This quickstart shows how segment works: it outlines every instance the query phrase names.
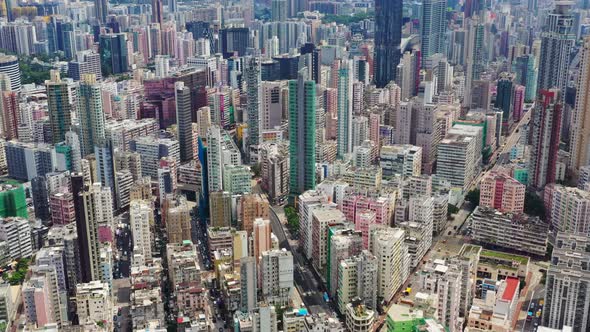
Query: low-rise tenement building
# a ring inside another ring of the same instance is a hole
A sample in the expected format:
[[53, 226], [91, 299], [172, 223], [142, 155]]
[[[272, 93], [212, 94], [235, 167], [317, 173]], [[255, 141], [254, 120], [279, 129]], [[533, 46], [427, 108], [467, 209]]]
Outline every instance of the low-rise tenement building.
[[354, 299], [352, 302], [347, 304], [346, 309], [345, 319], [347, 330], [351, 332], [367, 332], [372, 331], [373, 325], [375, 320], [376, 312], [368, 308], [364, 305], [360, 299]]
[[512, 331], [513, 321], [518, 318], [517, 306], [519, 297], [519, 290], [520, 282], [518, 278], [510, 277], [498, 282], [497, 290], [486, 290], [485, 299], [474, 299], [467, 320], [467, 327], [465, 331], [487, 331], [508, 332]]
[[426, 318], [422, 310], [416, 310], [408, 305], [398, 304], [392, 304], [387, 313], [386, 324], [388, 332], [420, 331], [439, 332], [443, 332], [447, 331], [444, 326], [432, 318]]
[[518, 181], [507, 175], [492, 171], [482, 179], [480, 186], [480, 206], [482, 206], [494, 208], [502, 212], [522, 212], [524, 208], [525, 192], [526, 186]]
[[529, 216], [523, 213], [503, 213], [493, 208], [481, 206], [477, 206], [471, 217], [472, 236], [474, 240], [483, 244], [493, 246], [514, 250], [529, 254], [540, 256], [544, 256], [547, 249], [547, 237], [549, 229], [548, 225], [537, 217]]
[[299, 309], [287, 310], [283, 313], [283, 331], [288, 332], [294, 332], [305, 331], [305, 319], [308, 314], [307, 309], [303, 308]]
[[194, 314], [199, 309], [204, 308], [205, 298], [205, 292], [201, 284], [201, 272], [198, 263], [198, 257], [195, 245], [190, 240], [186, 240], [181, 243], [167, 245], [167, 257], [169, 272], [169, 277], [175, 288], [174, 293], [176, 297], [177, 308], [179, 313]]
[[485, 278], [495, 280], [504, 279], [508, 277], [517, 277], [524, 281], [527, 277], [530, 258], [528, 257], [496, 251], [488, 250], [481, 250], [479, 256], [479, 260], [477, 264], [477, 278]]
[[106, 329], [110, 331], [112, 324], [112, 306], [111, 297], [109, 293], [109, 288], [108, 284], [97, 281], [90, 281], [92, 282], [77, 285], [76, 288], [76, 297], [75, 297], [77, 312], [80, 325], [88, 324], [92, 324], [96, 322], [103, 321]]

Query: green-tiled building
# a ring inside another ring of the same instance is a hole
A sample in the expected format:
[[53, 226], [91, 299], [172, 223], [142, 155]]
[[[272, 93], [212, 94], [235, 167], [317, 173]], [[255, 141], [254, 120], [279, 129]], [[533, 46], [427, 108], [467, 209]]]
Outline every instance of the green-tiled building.
[[7, 217], [17, 217], [28, 218], [26, 199], [25, 192], [22, 184], [15, 181], [4, 181], [0, 183], [0, 217], [4, 218]]

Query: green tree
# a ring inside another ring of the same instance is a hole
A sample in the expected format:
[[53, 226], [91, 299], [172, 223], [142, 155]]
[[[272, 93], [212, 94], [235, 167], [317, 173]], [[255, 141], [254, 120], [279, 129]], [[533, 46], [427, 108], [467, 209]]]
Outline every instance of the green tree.
[[448, 204], [447, 215], [447, 217], [449, 217], [453, 214], [457, 214], [455, 213], [459, 212], [459, 208], [452, 204]]
[[257, 163], [253, 165], [252, 165], [251, 169], [254, 174], [254, 177], [260, 177], [261, 173], [261, 163]]
[[476, 188], [468, 192], [467, 196], [466, 194], [466, 199], [470, 202], [472, 206], [477, 206], [479, 205], [480, 195], [480, 189]]
[[295, 208], [291, 207], [292, 206], [288, 206], [284, 208], [285, 214], [285, 215], [287, 219], [287, 227], [290, 232], [294, 237], [298, 234], [300, 225], [299, 222], [299, 217], [296, 212]]
[[322, 22], [325, 23], [331, 23], [335, 22], [337, 24], [349, 25], [350, 24], [359, 22], [363, 20], [375, 17], [373, 12], [368, 12], [366, 13], [359, 13], [352, 15], [338, 15], [328, 14], [323, 17]]
[[29, 266], [30, 260], [25, 258], [18, 261], [16, 266], [14, 270], [10, 273], [4, 273], [2, 277], [6, 281], [12, 285], [20, 285], [24, 282]]
[[524, 210], [525, 213], [530, 215], [539, 217], [541, 220], [545, 220], [546, 212], [543, 200], [535, 194], [527, 191], [525, 195]]

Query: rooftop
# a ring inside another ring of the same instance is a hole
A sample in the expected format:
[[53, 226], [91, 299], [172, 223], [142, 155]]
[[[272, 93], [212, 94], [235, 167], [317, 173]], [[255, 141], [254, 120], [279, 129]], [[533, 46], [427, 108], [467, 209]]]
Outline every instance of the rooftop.
[[497, 251], [487, 250], [482, 250], [480, 256], [483, 257], [493, 258], [502, 260], [513, 261], [517, 262], [521, 264], [528, 264], [529, 260], [529, 258], [528, 257], [512, 254]]
[[504, 291], [502, 294], [502, 300], [511, 301], [513, 300], [517, 289], [518, 289], [519, 284], [519, 280], [518, 278], [508, 277], [505, 281], [506, 286], [505, 287]]

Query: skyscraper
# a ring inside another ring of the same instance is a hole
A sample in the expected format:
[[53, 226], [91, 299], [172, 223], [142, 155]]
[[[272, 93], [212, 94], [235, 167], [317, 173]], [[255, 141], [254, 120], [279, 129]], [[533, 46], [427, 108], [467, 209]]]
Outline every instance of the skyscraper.
[[258, 291], [257, 270], [257, 259], [251, 256], [247, 257], [241, 258], [240, 263], [240, 274], [241, 294], [240, 309], [245, 312], [249, 312], [254, 309], [257, 305], [258, 301], [257, 296]]
[[104, 24], [107, 22], [108, 10], [108, 0], [94, 0], [95, 9], [96, 13], [96, 17], [100, 23]]
[[552, 253], [551, 263], [547, 272], [546, 285], [545, 306], [543, 310], [542, 325], [555, 329], [560, 329], [566, 325], [572, 328], [572, 331], [588, 331], [590, 327], [590, 272], [588, 268], [590, 240], [587, 234], [567, 232], [559, 232], [556, 239], [556, 243]]
[[100, 62], [103, 76], [108, 76], [114, 74], [118, 74], [126, 72], [128, 69], [128, 57], [127, 38], [125, 33], [118, 33], [116, 34], [108, 34], [100, 35], [99, 40], [99, 44]]
[[194, 148], [193, 147], [194, 141], [192, 131], [192, 120], [191, 97], [191, 93], [189, 87], [185, 86], [184, 82], [175, 82], [176, 117], [177, 125], [177, 133], [180, 149], [180, 161], [183, 162], [192, 160], [194, 156], [193, 155]]
[[446, 20], [445, 13], [447, 0], [423, 0], [422, 17], [420, 23], [422, 28], [421, 33], [421, 56], [425, 59], [436, 53], [443, 53], [444, 43], [446, 28]]
[[71, 122], [72, 105], [70, 102], [68, 91], [68, 85], [66, 82], [62, 82], [58, 71], [51, 70], [50, 75], [50, 80], [46, 82], [46, 87], [49, 117], [51, 126], [52, 136], [52, 140], [54, 144], [65, 140], [65, 133], [70, 130]]
[[562, 106], [560, 102], [560, 93], [558, 89], [541, 90], [532, 116], [531, 137], [531, 152], [529, 164], [529, 185], [535, 188], [542, 188], [547, 184], [554, 183], [556, 178], [556, 166], [559, 148], [562, 119]]
[[292, 196], [298, 195], [307, 190], [314, 189], [316, 184], [315, 169], [316, 147], [316, 86], [315, 81], [308, 79], [306, 75], [306, 69], [302, 69], [299, 73], [297, 80], [290, 80], [288, 84], [289, 88], [289, 134], [290, 144], [289, 148], [290, 156], [290, 192]]
[[512, 107], [513, 85], [513, 76], [509, 73], [505, 72], [501, 73], [497, 83], [497, 93], [495, 102], [494, 107], [500, 109], [503, 113], [503, 121], [509, 124], [512, 120]]
[[91, 74], [85, 74], [82, 79], [78, 93], [78, 114], [80, 126], [80, 149], [83, 157], [94, 152], [94, 145], [105, 140], [105, 117], [102, 105], [102, 92], [99, 84], [97, 84], [95, 75]]
[[541, 46], [537, 86], [538, 91], [558, 88], [561, 93], [561, 99], [565, 98], [565, 90], [568, 80], [568, 71], [570, 59], [570, 54], [576, 40], [575, 34], [573, 30], [574, 24], [574, 16], [569, 12], [573, 3], [567, 1], [556, 1], [554, 10], [547, 17], [545, 28], [541, 35]]
[[95, 184], [79, 193], [79, 203], [81, 203], [82, 221], [83, 227], [78, 228], [78, 237], [82, 254], [81, 259], [83, 273], [88, 273], [87, 277], [82, 279], [90, 278], [90, 280], [103, 280], [103, 274], [101, 270], [100, 257], [100, 245], [98, 235], [98, 227], [100, 224], [107, 225], [113, 225], [113, 207], [111, 192], [108, 188], [102, 188], [100, 184]]
[[245, 75], [247, 96], [246, 113], [247, 113], [248, 129], [247, 152], [250, 157], [250, 162], [257, 162], [258, 153], [252, 154], [252, 148], [257, 149], [261, 142], [260, 100], [261, 92], [261, 87], [260, 83], [261, 79], [260, 74], [260, 66], [256, 58], [250, 57], [245, 60]]
[[515, 80], [517, 83], [526, 87], [525, 94], [525, 100], [530, 101], [534, 100], [537, 90], [537, 70], [536, 59], [533, 54], [527, 54], [516, 58], [516, 62], [513, 66], [513, 71], [516, 75]]
[[577, 79], [577, 89], [575, 105], [572, 115], [572, 127], [570, 141], [570, 163], [569, 167], [577, 173], [582, 166], [590, 165], [590, 114], [587, 113], [590, 106], [590, 38], [586, 38], [584, 42], [580, 64], [580, 70]]
[[351, 62], [347, 60], [343, 60], [339, 70], [338, 71], [338, 80], [337, 111], [338, 115], [337, 146], [337, 157], [343, 159], [344, 155], [352, 152], [352, 97], [352, 77]]
[[282, 22], [286, 21], [287, 17], [287, 0], [272, 0], [271, 7], [271, 20], [274, 21], [278, 22]]
[[151, 1], [152, 13], [152, 23], [158, 23], [161, 28], [163, 21], [163, 7], [162, 0], [153, 0]]
[[403, 6], [403, 1], [399, 0], [375, 0], [375, 62], [374, 71], [376, 85], [380, 88], [384, 87], [391, 81], [396, 80], [396, 70], [401, 58], [400, 50]]
[[467, 29], [466, 40], [466, 46], [464, 50], [465, 56], [466, 75], [465, 80], [465, 92], [464, 105], [471, 105], [471, 92], [473, 84], [473, 81], [481, 79], [481, 75], [485, 68], [484, 63], [484, 26], [481, 22], [480, 24], [478, 16], [465, 21], [466, 31]]

